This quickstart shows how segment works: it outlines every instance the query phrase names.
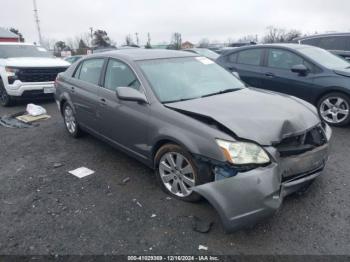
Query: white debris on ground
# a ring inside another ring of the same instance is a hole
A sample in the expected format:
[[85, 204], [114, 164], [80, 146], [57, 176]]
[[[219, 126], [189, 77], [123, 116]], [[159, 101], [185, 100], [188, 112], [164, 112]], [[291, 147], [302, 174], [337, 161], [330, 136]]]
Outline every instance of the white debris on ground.
[[79, 178], [81, 178], [91, 175], [95, 173], [96, 172], [92, 170], [85, 167], [81, 167], [79, 168], [78, 168], [74, 170], [69, 171], [68, 173], [69, 173]]
[[136, 200], [138, 199], [133, 199], [133, 202], [137, 202], [135, 203], [140, 207], [142, 207], [142, 204], [138, 201]]
[[151, 217], [152, 218], [156, 217], [156, 214], [152, 214]]
[[33, 104], [29, 103], [31, 104], [28, 104], [26, 108], [26, 113], [27, 111], [28, 115], [33, 116], [37, 116], [42, 115], [47, 113], [46, 109], [41, 106]]
[[203, 245], [199, 245], [198, 250], [208, 250], [208, 247]]

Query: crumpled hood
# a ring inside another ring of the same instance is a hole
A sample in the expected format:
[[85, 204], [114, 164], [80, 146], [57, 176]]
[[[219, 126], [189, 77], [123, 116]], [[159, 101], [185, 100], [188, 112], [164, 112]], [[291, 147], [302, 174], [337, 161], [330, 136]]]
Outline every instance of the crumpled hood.
[[166, 104], [167, 107], [208, 117], [218, 122], [235, 133], [237, 137], [255, 141], [262, 145], [269, 145], [276, 143], [289, 136], [302, 133], [318, 124], [320, 121], [316, 109], [310, 104], [300, 99], [294, 97], [264, 90], [260, 90], [249, 88], [245, 88], [241, 90], [229, 93], [191, 100]]
[[350, 77], [350, 68], [348, 69], [340, 69], [342, 70], [338, 69], [335, 69], [333, 70], [336, 74], [348, 77]]
[[17, 58], [9, 58], [5, 59], [5, 62], [6, 66], [21, 67], [69, 67], [70, 65], [69, 63], [63, 60], [58, 58], [42, 57], [21, 57]]

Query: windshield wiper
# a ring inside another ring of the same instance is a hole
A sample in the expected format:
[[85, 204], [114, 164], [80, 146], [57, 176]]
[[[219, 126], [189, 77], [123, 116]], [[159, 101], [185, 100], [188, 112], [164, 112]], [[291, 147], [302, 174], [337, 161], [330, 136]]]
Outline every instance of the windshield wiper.
[[201, 96], [201, 98], [212, 96], [216, 95], [221, 94], [227, 93], [235, 91], [240, 90], [239, 88], [229, 88], [231, 89], [226, 89], [216, 92], [208, 94]]
[[162, 102], [163, 104], [168, 103], [180, 102], [190, 100], [197, 98], [199, 97], [193, 97], [191, 98], [185, 98], [174, 100], [164, 101]]

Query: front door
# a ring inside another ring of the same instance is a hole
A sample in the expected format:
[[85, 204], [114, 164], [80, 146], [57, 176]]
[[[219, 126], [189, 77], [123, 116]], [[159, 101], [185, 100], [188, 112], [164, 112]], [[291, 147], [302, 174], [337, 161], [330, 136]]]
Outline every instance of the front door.
[[[263, 76], [261, 88], [283, 93], [301, 98], [308, 101], [312, 101], [312, 97], [314, 97], [314, 91], [317, 92], [314, 88], [313, 80], [315, 76], [311, 64], [306, 61], [300, 56], [290, 51], [276, 48], [277, 49], [267, 49], [267, 55], [266, 66], [262, 67]], [[299, 65], [303, 64], [311, 70], [305, 75], [300, 75], [291, 71], [291, 68], [295, 65]]]
[[101, 127], [101, 133], [109, 139], [125, 149], [137, 154], [141, 157], [145, 156], [148, 149], [146, 146], [147, 144], [149, 120], [149, 108], [148, 104], [131, 101], [122, 101], [117, 98], [116, 91], [116, 87], [131, 87], [141, 91], [143, 90], [139, 81], [130, 67], [121, 61], [114, 59], [110, 59], [107, 64], [103, 88], [102, 87], [99, 94], [100, 100], [98, 114], [98, 120]]

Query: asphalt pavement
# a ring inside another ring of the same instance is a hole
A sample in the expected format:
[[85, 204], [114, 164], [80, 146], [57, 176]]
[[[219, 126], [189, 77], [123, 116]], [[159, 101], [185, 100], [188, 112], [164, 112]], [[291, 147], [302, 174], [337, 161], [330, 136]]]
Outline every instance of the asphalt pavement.
[[[65, 130], [62, 119], [54, 102], [39, 103], [46, 108], [51, 118], [40, 122], [39, 126], [21, 129], [0, 128], [0, 254], [130, 254], [283, 254], [350, 254], [350, 128], [334, 128], [332, 152], [324, 173], [304, 194], [291, 196], [286, 199], [281, 208], [274, 216], [250, 229], [242, 230], [232, 234], [225, 234], [215, 211], [206, 201], [195, 203], [187, 203], [169, 197], [157, 186], [152, 170], [101, 141], [89, 135], [76, 139], [71, 138]], [[193, 230], [194, 216], [214, 224], [208, 233], [200, 233]], [[67, 172], [82, 166], [88, 167], [96, 172], [91, 175], [80, 179]], [[25, 103], [9, 108], [0, 107], [0, 116], [25, 110]], [[198, 249], [199, 245], [207, 246], [208, 251]]]

